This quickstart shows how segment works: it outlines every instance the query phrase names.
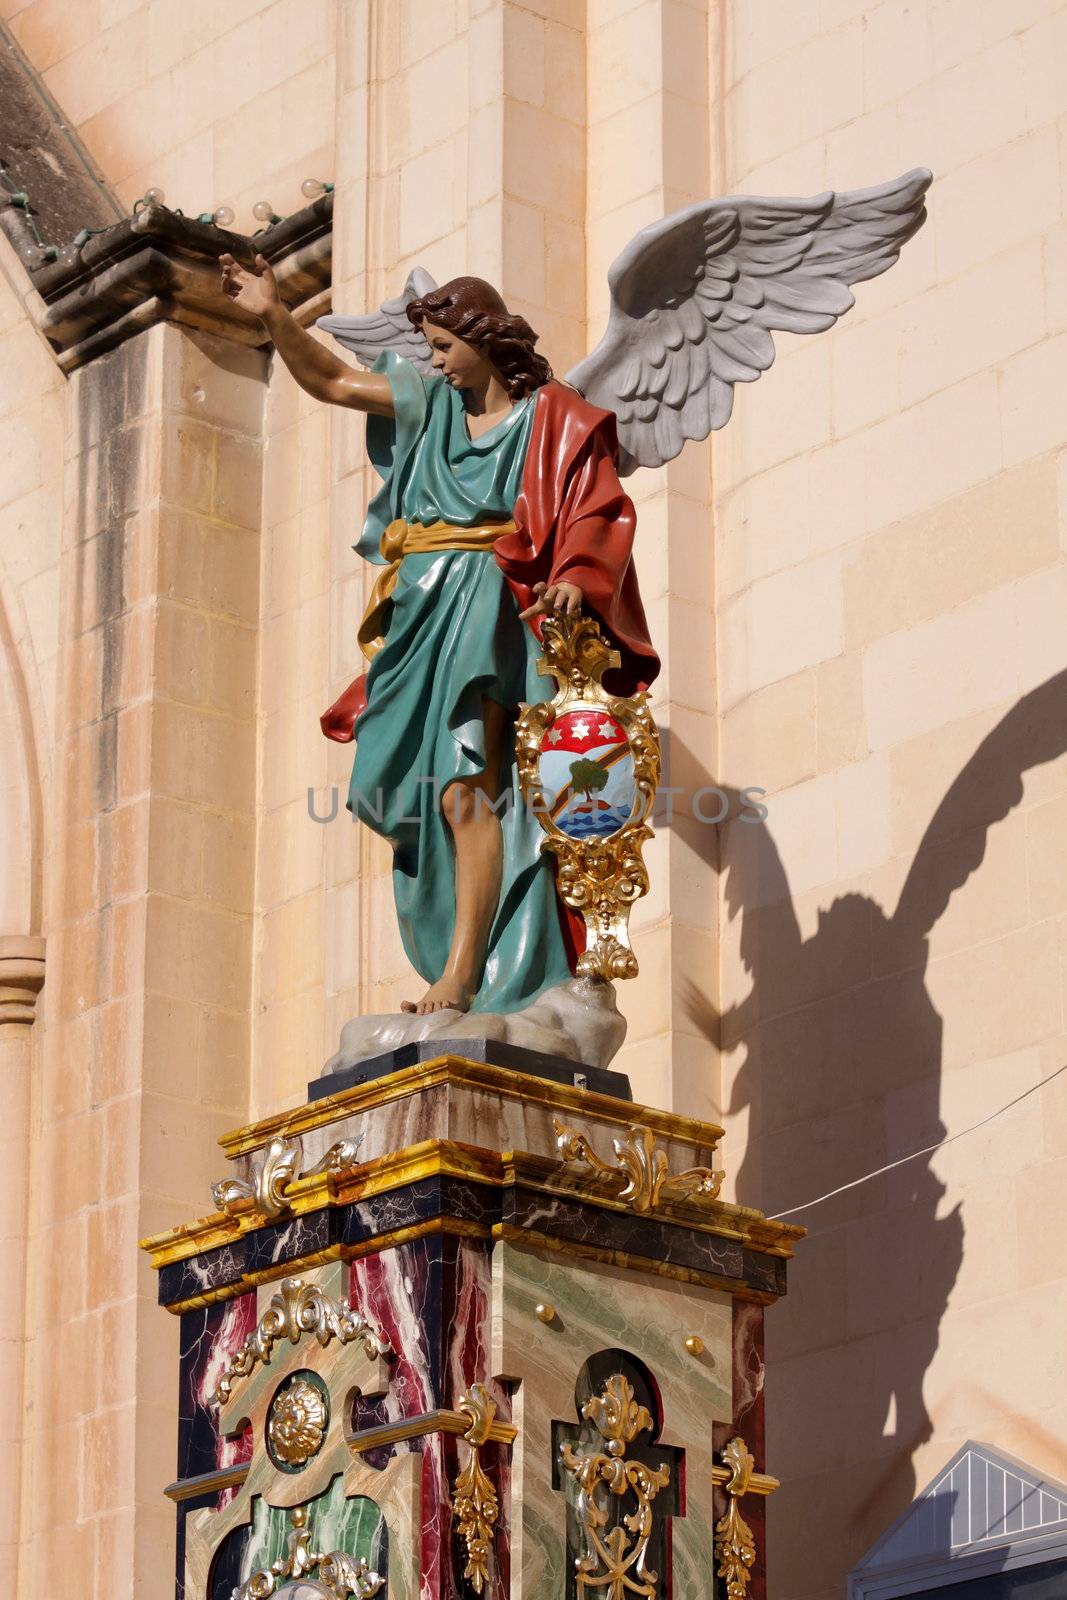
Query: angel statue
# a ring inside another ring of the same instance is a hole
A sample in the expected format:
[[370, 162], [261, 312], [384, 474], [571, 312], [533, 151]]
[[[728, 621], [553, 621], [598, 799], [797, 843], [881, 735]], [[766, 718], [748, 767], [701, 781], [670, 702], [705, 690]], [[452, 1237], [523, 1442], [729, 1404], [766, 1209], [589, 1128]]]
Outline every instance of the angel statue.
[[805, 199], [725, 198], [698, 203], [640, 231], [611, 266], [609, 327], [595, 351], [560, 382], [536, 347], [537, 335], [486, 281], [464, 276], [438, 287], [417, 267], [401, 295], [370, 316], [326, 316], [318, 321], [369, 370], [357, 370], [302, 329], [282, 303], [271, 268], [260, 254], [250, 270], [222, 255], [223, 291], [264, 323], [277, 352], [304, 390], [324, 401], [367, 413], [367, 451], [382, 480], [355, 550], [380, 571], [357, 637], [368, 668], [322, 719], [327, 737], [356, 743], [348, 807], [393, 845], [396, 908], [406, 953], [428, 988], [403, 1010], [518, 1013], [570, 978], [576, 951], [537, 818], [519, 799], [512, 723], [521, 703], [551, 699], [554, 685], [537, 671], [541, 619], [551, 610], [594, 615], [622, 660], [604, 686], [620, 696], [648, 687], [658, 671], [631, 559], [636, 513], [619, 480], [639, 466], [658, 467], [729, 420], [735, 383], [753, 381], [773, 363], [773, 330], [809, 333], [828, 328], [855, 303], [849, 285], [884, 272], [922, 222], [930, 172], [919, 169], [881, 187]]

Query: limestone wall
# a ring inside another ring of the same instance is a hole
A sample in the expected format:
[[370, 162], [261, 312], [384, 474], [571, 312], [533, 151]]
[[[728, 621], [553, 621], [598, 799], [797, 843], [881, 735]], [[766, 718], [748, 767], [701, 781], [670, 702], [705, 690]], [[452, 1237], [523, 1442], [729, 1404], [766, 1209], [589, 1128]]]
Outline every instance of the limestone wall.
[[0, 1235], [6, 1267], [6, 1286], [0, 1311], [0, 1484], [9, 1515], [0, 1539], [0, 1560], [9, 1572], [17, 1567], [24, 1435], [23, 1390], [26, 1320], [25, 1281], [28, 1224], [32, 1085], [35, 1059], [33, 1022], [36, 984], [27, 985], [28, 954], [40, 961], [45, 885], [46, 802], [53, 802], [53, 735], [60, 628], [58, 592], [63, 503], [64, 382], [33, 322], [34, 298], [19, 262], [4, 238], [0, 238], [0, 1081], [3, 1085], [4, 1115], [0, 1128]]
[[[5, 655], [13, 682], [5, 715], [24, 724], [25, 734], [12, 730], [4, 744], [13, 756], [0, 781], [5, 787], [16, 782], [20, 763], [16, 754], [28, 736], [32, 743], [33, 784], [47, 788], [51, 778], [57, 665], [61, 624], [58, 605], [59, 559], [63, 506], [64, 381], [33, 319], [33, 294], [18, 256], [5, 239], [0, 238], [0, 577]], [[15, 905], [33, 899], [27, 872], [31, 853], [28, 839], [5, 838], [0, 904], [5, 931], [31, 931], [11, 925], [20, 918]], [[34, 804], [43, 807], [43, 793]]]
[[[651, 696], [664, 747], [664, 785], [675, 791], [661, 805], [656, 839], [647, 851], [653, 887], [632, 917], [640, 976], [620, 989], [619, 1002], [628, 1019], [627, 1041], [617, 1063], [630, 1074], [636, 1097], [714, 1117], [721, 1109], [716, 1038], [717, 968], [714, 937], [717, 830], [694, 815], [693, 794], [713, 782], [717, 763], [714, 561], [708, 447], [694, 445], [664, 470], [636, 472], [627, 483], [639, 510], [635, 558], [652, 634], [664, 664]], [[719, 154], [707, 140], [711, 103], [711, 64], [716, 19], [705, 5], [648, 0], [636, 6], [590, 5], [587, 68], [589, 182], [586, 214], [588, 347], [595, 345], [607, 321], [609, 265], [638, 229], [715, 191]]]
[[[928, 224], [887, 276], [857, 289], [857, 306], [831, 336], [781, 339], [775, 371], [738, 397], [732, 424], [715, 445], [722, 776], [768, 787], [766, 830], [731, 826], [724, 842], [720, 932], [730, 1167], [738, 1196], [777, 1213], [975, 1124], [1067, 1062], [1063, 988], [1067, 908], [1067, 637], [1064, 201], [1059, 152], [1067, 14], [1059, 4], [887, 4], [726, 6], [717, 115], [729, 190], [802, 193], [881, 180], [920, 163], [935, 169]], [[786, 1482], [769, 1519], [774, 1585], [793, 1600], [842, 1594], [843, 1574], [968, 1435], [1063, 1475], [1067, 1435], [1059, 1332], [1067, 1286], [1053, 1222], [1063, 1197], [1065, 1079], [1059, 1079], [980, 1131], [793, 1219], [811, 1225], [786, 1310], [768, 1320], [768, 1455]]]
[[23, 1549], [53, 1565], [63, 1559], [96, 1576], [97, 1592], [152, 1592], [173, 1525], [160, 1491], [173, 1472], [175, 1325], [158, 1314], [151, 1271], [138, 1259], [137, 1240], [147, 1231], [202, 1203], [219, 1168], [213, 1142], [248, 1106], [253, 870], [255, 662], [263, 357], [160, 324], [77, 372], [65, 396], [69, 426], [59, 463], [65, 487], [59, 566], [62, 661], [53, 747], [57, 779], [47, 822], [50, 868], [42, 920], [47, 942], [46, 982], [36, 1021], [29, 1115], [22, 1130], [27, 1180], [22, 1496]]
[[332, 168], [337, 0], [235, 0], [225, 6], [202, 0], [3, 0], [0, 14], [120, 199], [129, 205], [151, 185], [163, 188], [168, 204], [194, 215], [226, 203], [236, 210], [236, 228], [251, 233], [257, 225], [250, 212], [255, 201], [267, 198], [282, 215], [301, 206], [300, 184], [308, 176], [328, 178]]

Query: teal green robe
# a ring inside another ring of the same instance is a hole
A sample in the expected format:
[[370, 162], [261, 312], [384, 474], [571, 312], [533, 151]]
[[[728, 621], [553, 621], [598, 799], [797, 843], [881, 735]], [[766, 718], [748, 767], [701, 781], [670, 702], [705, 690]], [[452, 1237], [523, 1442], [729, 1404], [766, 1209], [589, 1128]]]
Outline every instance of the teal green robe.
[[[490, 550], [408, 554], [401, 563], [383, 644], [367, 671], [367, 705], [356, 726], [357, 745], [348, 803], [354, 815], [393, 844], [396, 912], [406, 954], [423, 979], [434, 983], [444, 970], [455, 924], [454, 846], [440, 806], [447, 784], [485, 772], [484, 696], [514, 711], [520, 701], [551, 699], [555, 685], [535, 670], [540, 648], [530, 628], [519, 620], [516, 603]], [[520, 491], [536, 397], [528, 397], [487, 433], [472, 442], [460, 394], [440, 377], [423, 378], [412, 364], [390, 353], [375, 365], [390, 378], [396, 418], [368, 420], [368, 450], [384, 484], [371, 504], [357, 552], [380, 564], [380, 533], [396, 518], [425, 525], [439, 521], [463, 528], [510, 518]], [[522, 801], [515, 762], [513, 725], [508, 725], [498, 791], [503, 843], [502, 887], [473, 1011], [511, 1012], [529, 1005], [542, 991], [571, 977], [562, 935], [551, 858], [540, 851], [544, 831]]]

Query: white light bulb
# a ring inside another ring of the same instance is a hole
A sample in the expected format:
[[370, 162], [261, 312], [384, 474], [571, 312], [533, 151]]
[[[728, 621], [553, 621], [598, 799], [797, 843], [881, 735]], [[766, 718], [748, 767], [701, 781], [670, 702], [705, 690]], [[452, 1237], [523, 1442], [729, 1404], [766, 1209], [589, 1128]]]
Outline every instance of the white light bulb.
[[233, 223], [235, 216], [234, 209], [227, 205], [223, 205], [216, 208], [213, 214], [213, 219], [216, 225], [223, 227], [228, 227]]
[[274, 215], [274, 211], [272, 203], [266, 200], [262, 200], [255, 203], [252, 209], [253, 216], [258, 220], [262, 222], [269, 222]]
[[162, 205], [165, 200], [165, 195], [163, 190], [158, 187], [151, 187], [145, 191], [144, 198], [147, 205]]
[[322, 181], [316, 178], [308, 178], [303, 181], [301, 185], [301, 191], [304, 196], [309, 199], [314, 199], [325, 193], [325, 186]]

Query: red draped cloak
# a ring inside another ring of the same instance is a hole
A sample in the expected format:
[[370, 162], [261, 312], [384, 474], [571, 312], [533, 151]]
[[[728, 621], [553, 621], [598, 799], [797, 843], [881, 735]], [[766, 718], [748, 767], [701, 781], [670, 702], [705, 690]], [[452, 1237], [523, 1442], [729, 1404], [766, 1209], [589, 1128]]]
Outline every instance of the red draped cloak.
[[[553, 380], [538, 390], [520, 493], [513, 514], [516, 530], [496, 540], [492, 551], [521, 611], [532, 603], [535, 583], [569, 582], [581, 589], [585, 608], [597, 616], [622, 658], [620, 669], [604, 674], [607, 691], [625, 696], [648, 686], [659, 671], [659, 660], [650, 641], [631, 553], [636, 519], [632, 502], [621, 486], [616, 469], [615, 416], [592, 405], [574, 390]], [[356, 721], [366, 702], [364, 673], [321, 718], [324, 735], [340, 743], [354, 740]], [[529, 624], [540, 638], [540, 617]]]

